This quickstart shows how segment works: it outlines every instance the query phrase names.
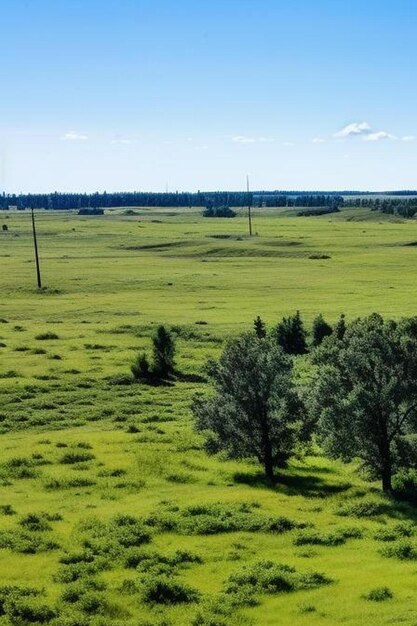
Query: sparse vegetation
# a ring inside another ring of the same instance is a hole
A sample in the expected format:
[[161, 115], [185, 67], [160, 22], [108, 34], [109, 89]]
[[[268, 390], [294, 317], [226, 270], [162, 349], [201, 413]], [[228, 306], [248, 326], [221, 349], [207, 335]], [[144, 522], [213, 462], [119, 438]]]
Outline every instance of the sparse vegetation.
[[[312, 348], [314, 319], [320, 314], [335, 331], [317, 350], [349, 333], [350, 320], [370, 314], [369, 306], [396, 318], [415, 313], [410, 257], [416, 247], [400, 245], [417, 239], [417, 225], [391, 223], [380, 213], [360, 213], [375, 222], [357, 222], [353, 208], [324, 218], [277, 217], [271, 208], [268, 215], [254, 215], [258, 237], [246, 238], [246, 217], [217, 221], [201, 218], [199, 209], [167, 217], [158, 209], [134, 209], [140, 216], [140, 250], [136, 233], [129, 232], [136, 220], [108, 210], [104, 219], [82, 219], [71, 213], [42, 213], [42, 250], [47, 251], [58, 233], [61, 253], [46, 255], [49, 292], [41, 295], [32, 290], [34, 264], [26, 263], [29, 242], [24, 213], [10, 213], [11, 236], [3, 238], [2, 279], [7, 297], [2, 301], [1, 352], [0, 391], [0, 481], [2, 492], [0, 546], [0, 567], [4, 586], [0, 590], [0, 621], [14, 624], [44, 623], [53, 626], [155, 625], [232, 626], [268, 623], [273, 615], [286, 624], [357, 622], [358, 610], [363, 621], [397, 622], [399, 615], [408, 615], [416, 560], [415, 510], [412, 501], [415, 471], [407, 464], [415, 444], [407, 426], [406, 444], [396, 445], [391, 497], [382, 495], [380, 486], [358, 471], [359, 464], [329, 459], [316, 442], [290, 446], [280, 440], [287, 467], [274, 467], [275, 483], [268, 482], [256, 457], [231, 459], [227, 449], [208, 455], [203, 445], [216, 452], [216, 440], [194, 430], [190, 405], [196, 393], [207, 399], [213, 391], [203, 369], [207, 359], [219, 363], [227, 338], [246, 330], [257, 343], [276, 341], [273, 324], [300, 308], [306, 346]], [[129, 367], [137, 354], [145, 354], [153, 367], [152, 339], [161, 323], [176, 344], [174, 372], [157, 384], [133, 385]], [[309, 354], [289, 355], [291, 388], [310, 406], [307, 388], [315, 373]], [[372, 300], [357, 261], [359, 252], [373, 267]], [[387, 587], [394, 598], [372, 599], [375, 591]], [[51, 332], [60, 338], [33, 341], [35, 336]], [[312, 261], [308, 257], [324, 253], [331, 259]], [[259, 335], [252, 322], [258, 313], [261, 320]], [[247, 389], [255, 389], [256, 377], [248, 377]], [[305, 425], [309, 431], [316, 416], [310, 415]], [[399, 458], [405, 469], [396, 470]]]

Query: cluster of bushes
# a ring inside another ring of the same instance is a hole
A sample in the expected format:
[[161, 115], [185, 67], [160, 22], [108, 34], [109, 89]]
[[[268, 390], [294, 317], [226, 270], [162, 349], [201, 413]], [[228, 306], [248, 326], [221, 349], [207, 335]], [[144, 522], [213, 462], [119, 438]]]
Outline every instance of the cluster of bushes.
[[[212, 386], [212, 395], [196, 395], [192, 406], [197, 430], [205, 433], [206, 450], [213, 453], [224, 451], [232, 458], [255, 458], [263, 465], [266, 476], [272, 483], [276, 480], [276, 470], [286, 465], [290, 457], [309, 443], [313, 434], [329, 456], [347, 461], [359, 458], [371, 479], [381, 479], [384, 492], [416, 502], [417, 461], [417, 317], [398, 321], [385, 320], [377, 313], [347, 324], [343, 314], [333, 327], [320, 315], [314, 320], [310, 342], [299, 311], [268, 330], [260, 317], [255, 318], [253, 332], [245, 333], [228, 341], [218, 361], [208, 362], [206, 370]], [[380, 502], [363, 502], [352, 505], [346, 513], [359, 517], [380, 515], [388, 506]], [[310, 375], [303, 379], [294, 373], [294, 356], [310, 353]]]
[[207, 206], [203, 213], [203, 217], [232, 218], [236, 216], [236, 212], [232, 210], [229, 206]]
[[175, 505], [166, 507], [154, 512], [145, 520], [147, 525], [156, 528], [160, 531], [174, 531], [181, 534], [194, 535], [210, 535], [222, 533], [245, 531], [250, 532], [268, 532], [280, 534], [295, 529], [305, 528], [307, 524], [303, 522], [296, 522], [284, 516], [268, 516], [258, 512], [256, 503], [211, 503], [191, 506], [181, 509]]
[[362, 538], [362, 530], [356, 527], [352, 527], [350, 528], [340, 528], [328, 533], [322, 533], [314, 531], [306, 531], [296, 536], [293, 542], [296, 546], [310, 545], [333, 546], [343, 545], [349, 539], [358, 539]]

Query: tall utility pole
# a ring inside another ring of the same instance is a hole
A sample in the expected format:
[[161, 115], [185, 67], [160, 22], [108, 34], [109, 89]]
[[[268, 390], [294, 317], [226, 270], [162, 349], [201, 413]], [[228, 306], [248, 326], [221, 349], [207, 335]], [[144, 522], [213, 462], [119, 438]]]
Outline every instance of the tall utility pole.
[[248, 220], [249, 232], [249, 236], [252, 236], [252, 227], [251, 208], [250, 190], [249, 187], [249, 176], [247, 175], [247, 183], [248, 203]]
[[42, 289], [41, 279], [39, 259], [37, 241], [36, 228], [35, 223], [34, 210], [35, 209], [31, 208], [32, 226], [33, 238], [35, 257], [36, 267], [37, 281], [37, 285], [38, 289]]

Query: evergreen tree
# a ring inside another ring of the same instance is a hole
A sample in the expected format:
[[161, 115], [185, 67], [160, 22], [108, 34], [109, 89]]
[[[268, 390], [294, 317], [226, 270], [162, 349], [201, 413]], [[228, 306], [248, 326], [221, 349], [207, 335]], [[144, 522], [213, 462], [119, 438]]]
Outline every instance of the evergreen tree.
[[174, 359], [175, 351], [175, 345], [174, 340], [170, 332], [162, 325], [158, 327], [158, 328], [153, 338], [153, 366], [152, 370], [155, 375], [161, 378], [165, 378], [174, 374], [175, 370], [175, 363]]
[[284, 318], [282, 320], [276, 327], [274, 331], [275, 338], [285, 353], [295, 355], [305, 354], [307, 351], [306, 333], [302, 319], [299, 311], [297, 311], [295, 315]]
[[343, 313], [342, 313], [335, 327], [334, 331], [337, 338], [337, 339], [342, 340], [344, 337], [346, 330], [345, 314]]
[[312, 333], [313, 337], [312, 342], [312, 346], [316, 347], [321, 344], [324, 338], [331, 335], [333, 331], [332, 327], [326, 322], [322, 314], [320, 314], [313, 320]]
[[266, 337], [266, 328], [265, 324], [258, 314], [254, 321], [254, 330], [257, 337], [261, 339]]

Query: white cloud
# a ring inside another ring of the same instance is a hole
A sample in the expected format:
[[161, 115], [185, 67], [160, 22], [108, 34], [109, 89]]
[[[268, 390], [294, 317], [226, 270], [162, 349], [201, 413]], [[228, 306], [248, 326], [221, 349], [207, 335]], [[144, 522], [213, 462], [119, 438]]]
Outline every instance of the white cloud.
[[370, 125], [366, 122], [356, 122], [347, 125], [339, 131], [334, 134], [334, 137], [341, 138], [345, 138], [351, 136], [355, 136], [369, 133], [371, 129]]
[[242, 136], [241, 135], [239, 136], [232, 137], [232, 141], [238, 143], [255, 143], [256, 141], [256, 139], [252, 137]]
[[416, 136], [412, 135], [402, 136], [402, 141], [407, 142], [412, 142], [416, 140], [417, 138]]
[[266, 143], [271, 143], [275, 142], [275, 139], [271, 137], [259, 137], [258, 140], [259, 142]]
[[326, 140], [322, 138], [318, 137], [314, 137], [316, 138], [313, 138], [312, 142], [316, 144], [321, 144], [326, 142]]
[[380, 132], [376, 132], [370, 133], [365, 136], [364, 137], [364, 141], [376, 142], [377, 141], [388, 139], [395, 139], [397, 138], [393, 135], [385, 131], [378, 131]]
[[70, 131], [61, 137], [61, 140], [68, 141], [83, 141], [88, 139], [87, 135], [82, 134], [78, 133], [75, 131]]

